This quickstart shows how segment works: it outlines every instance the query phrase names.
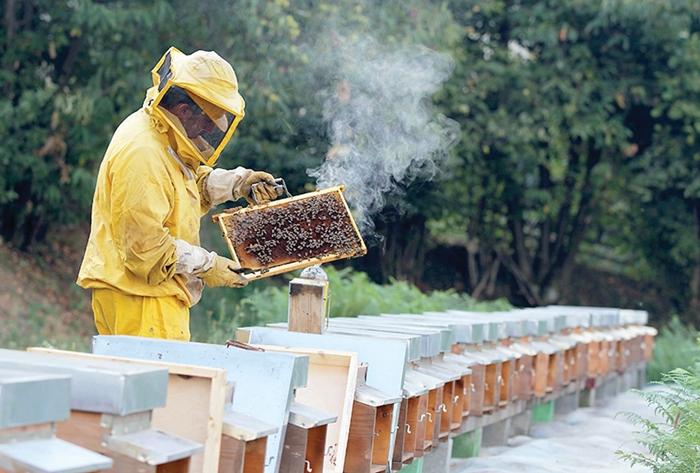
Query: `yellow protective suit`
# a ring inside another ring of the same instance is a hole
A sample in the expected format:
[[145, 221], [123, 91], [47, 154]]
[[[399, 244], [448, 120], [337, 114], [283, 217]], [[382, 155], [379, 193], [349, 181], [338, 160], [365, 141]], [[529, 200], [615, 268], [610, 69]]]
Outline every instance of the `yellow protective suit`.
[[[154, 86], [148, 91], [144, 107], [126, 118], [115, 132], [99, 169], [93, 203], [91, 232], [77, 282], [81, 287], [93, 289], [93, 306], [96, 326], [100, 334], [121, 334], [189, 340], [189, 308], [194, 302], [187, 275], [176, 274], [176, 238], [199, 246], [200, 217], [210, 208], [211, 202], [203, 184], [213, 169], [200, 163], [214, 164], [243, 115], [244, 103], [238, 92], [237, 79], [230, 65], [214, 53], [199, 51], [187, 56], [172, 47], [154, 69]], [[226, 125], [226, 132], [205, 152], [188, 138], [180, 124], [175, 122], [157, 105], [171, 86], [176, 86], [190, 93], [215, 105], [216, 110], [224, 110], [227, 115], [218, 120]], [[237, 167], [238, 181], [242, 182], [252, 171]], [[232, 199], [240, 197], [240, 190], [234, 186]]]

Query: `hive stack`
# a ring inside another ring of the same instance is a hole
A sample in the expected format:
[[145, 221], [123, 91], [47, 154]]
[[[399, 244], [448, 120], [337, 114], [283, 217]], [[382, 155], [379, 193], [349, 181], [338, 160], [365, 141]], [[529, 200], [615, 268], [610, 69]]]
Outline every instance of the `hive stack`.
[[[0, 350], [0, 385], [16, 385], [28, 373], [33, 373], [32, 382], [62, 385], [72, 382], [70, 414], [53, 411], [48, 416], [25, 419], [25, 424], [65, 421], [56, 431], [59, 437], [101, 454], [90, 465], [112, 461], [116, 471], [160, 471], [268, 473], [291, 472], [377, 473], [387, 471], [446, 472], [450, 456], [476, 455], [480, 445], [503, 443], [511, 435], [526, 433], [530, 422], [599, 402], [621, 391], [644, 383], [644, 369], [652, 354], [655, 330], [647, 325], [647, 312], [605, 308], [554, 306], [489, 313], [457, 311], [333, 318], [322, 324], [322, 333], [290, 332], [284, 324], [239, 329], [235, 335], [241, 347], [126, 337], [95, 337], [92, 354], [43, 350], [43, 354]], [[25, 430], [9, 429], [1, 404], [7, 402], [0, 391], [0, 471], [29, 471], [8, 460], [8, 445], [19, 445], [26, 440]], [[46, 388], [22, 386], [38, 399], [51, 397]], [[49, 441], [54, 429], [39, 429]]]

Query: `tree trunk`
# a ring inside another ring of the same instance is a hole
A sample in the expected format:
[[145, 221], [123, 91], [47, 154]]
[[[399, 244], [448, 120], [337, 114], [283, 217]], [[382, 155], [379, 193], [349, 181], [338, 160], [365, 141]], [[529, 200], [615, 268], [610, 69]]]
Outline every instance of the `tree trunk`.
[[[696, 250], [695, 260], [695, 264], [691, 275], [689, 292], [690, 294], [690, 299], [688, 309], [690, 319], [693, 320], [696, 325], [700, 320], [700, 255]], [[694, 199], [694, 220], [695, 234], [697, 243], [696, 248], [700, 248], [700, 199]]]

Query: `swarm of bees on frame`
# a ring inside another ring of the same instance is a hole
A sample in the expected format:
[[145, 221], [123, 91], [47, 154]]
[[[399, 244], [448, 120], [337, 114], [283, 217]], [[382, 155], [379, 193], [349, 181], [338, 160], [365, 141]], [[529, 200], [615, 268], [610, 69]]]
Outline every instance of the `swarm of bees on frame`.
[[340, 196], [333, 194], [321, 194], [305, 199], [290, 202], [284, 205], [266, 207], [250, 212], [235, 214], [226, 220], [227, 233], [243, 268], [262, 269], [270, 266], [322, 257], [333, 254], [349, 256], [362, 253], [362, 245]]

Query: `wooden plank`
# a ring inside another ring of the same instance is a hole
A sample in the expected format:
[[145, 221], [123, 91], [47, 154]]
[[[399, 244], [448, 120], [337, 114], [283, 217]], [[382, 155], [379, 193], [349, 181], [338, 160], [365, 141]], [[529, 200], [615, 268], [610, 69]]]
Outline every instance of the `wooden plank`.
[[501, 368], [501, 375], [499, 379], [500, 390], [499, 397], [499, 407], [505, 407], [512, 400], [513, 394], [513, 383], [515, 371], [515, 360], [513, 359], [502, 361]]
[[308, 440], [308, 434], [309, 430], [292, 424], [288, 424], [286, 431], [283, 450], [280, 463], [280, 472], [300, 473], [305, 471], [305, 465]]
[[353, 352], [308, 348], [292, 347], [284, 347], [273, 345], [254, 345], [268, 351], [308, 355], [309, 363], [306, 387], [296, 388], [295, 402], [307, 405], [336, 417], [336, 421], [328, 425], [325, 437], [326, 445], [322, 450], [324, 454], [324, 469], [329, 472], [335, 472], [342, 473], [342, 468], [345, 463], [355, 393], [357, 388], [358, 370], [359, 365], [357, 354]]
[[500, 383], [499, 379], [501, 375], [501, 362], [494, 362], [486, 365], [485, 382], [485, 390], [483, 412], [490, 412], [497, 408], [500, 395]]
[[426, 438], [429, 434], [428, 425], [428, 413], [429, 393], [420, 396], [417, 412], [417, 416], [415, 432], [415, 446], [414, 457], [422, 457], [426, 446]]
[[326, 440], [328, 425], [323, 425], [310, 429], [308, 435], [306, 455], [307, 467], [312, 473], [322, 473], [324, 470], [326, 448]]
[[549, 355], [539, 351], [535, 357], [534, 390], [534, 395], [540, 399], [546, 395], [549, 376], [548, 372], [549, 370]]
[[288, 323], [288, 330], [294, 332], [313, 333], [320, 334], [324, 332], [326, 318], [327, 314], [328, 292], [328, 281], [314, 280], [299, 278], [294, 278], [289, 284]]
[[216, 472], [219, 464], [220, 441], [222, 430], [224, 407], [226, 396], [226, 385], [225, 370], [200, 366], [144, 360], [41, 348], [32, 348], [28, 350], [86, 359], [116, 361], [165, 368], [169, 370], [168, 390], [166, 406], [154, 409], [151, 425], [155, 429], [199, 443], [203, 445], [202, 453], [193, 455], [190, 464], [190, 472]]
[[600, 343], [596, 340], [592, 340], [588, 345], [587, 368], [587, 378], [594, 378], [597, 376], [600, 357], [599, 353], [600, 347]]
[[455, 386], [455, 381], [445, 382], [443, 387], [442, 400], [438, 407], [440, 412], [440, 427], [439, 438], [446, 438], [452, 429], [452, 415], [454, 407], [452, 400], [454, 398]]
[[183, 459], [157, 466], [155, 470], [158, 473], [185, 473], [190, 471], [191, 465], [191, 458], [183, 458]]
[[519, 373], [519, 376], [517, 390], [517, 398], [520, 400], [528, 400], [532, 397], [534, 380], [534, 356], [523, 354], [518, 363], [517, 369]]
[[246, 441], [223, 435], [221, 441], [221, 452], [219, 460], [219, 473], [263, 473], [265, 466], [265, 457], [267, 437], [263, 437], [250, 441]]
[[392, 460], [392, 469], [399, 470], [403, 461], [403, 454], [405, 445], [409, 398], [404, 398], [401, 403], [399, 410], [399, 415], [397, 427], [397, 432], [395, 439]]
[[468, 388], [470, 381], [471, 375], [465, 375], [455, 381], [455, 387], [452, 399], [451, 430], [458, 429], [461, 425], [464, 414], [466, 399], [469, 394]]
[[243, 473], [243, 469], [245, 462], [245, 452], [246, 442], [226, 435], [221, 436], [219, 464], [218, 469], [219, 473]]
[[403, 447], [403, 451], [401, 461], [403, 462], [416, 456], [416, 449], [418, 434], [418, 430], [419, 408], [422, 396], [409, 397], [407, 404], [405, 427], [402, 428], [405, 432]]
[[387, 405], [379, 406], [376, 411], [376, 416], [375, 427], [373, 435], [375, 436], [374, 443], [372, 449], [372, 464], [386, 465], [390, 450], [392, 425], [393, 403]]
[[609, 371], [609, 356], [610, 344], [608, 340], [605, 339], [600, 342], [599, 359], [599, 363], [598, 376], [605, 376]]
[[486, 366], [482, 364], [469, 365], [472, 371], [471, 378], [472, 378], [471, 385], [471, 395], [469, 409], [469, 414], [473, 416], [479, 416], [483, 415], [485, 388], [485, 376]]
[[441, 416], [442, 412], [441, 405], [443, 401], [443, 397], [444, 385], [441, 385], [437, 388], [429, 391], [428, 406], [428, 420], [426, 430], [426, 442], [429, 442], [429, 447], [437, 446], [440, 436]]
[[245, 451], [245, 457], [243, 473], [261, 473], [265, 470], [266, 460], [267, 437], [263, 437], [250, 442], [246, 442]]
[[577, 361], [576, 359], [577, 367], [577, 380], [584, 380], [586, 377], [588, 369], [587, 362], [588, 364], [588, 355], [589, 343], [579, 343], [577, 346]]
[[351, 423], [349, 431], [348, 444], [347, 452], [345, 458], [344, 473], [367, 473], [371, 467], [372, 449], [374, 438], [376, 415], [376, 408], [357, 401], [356, 400], [353, 404]]

